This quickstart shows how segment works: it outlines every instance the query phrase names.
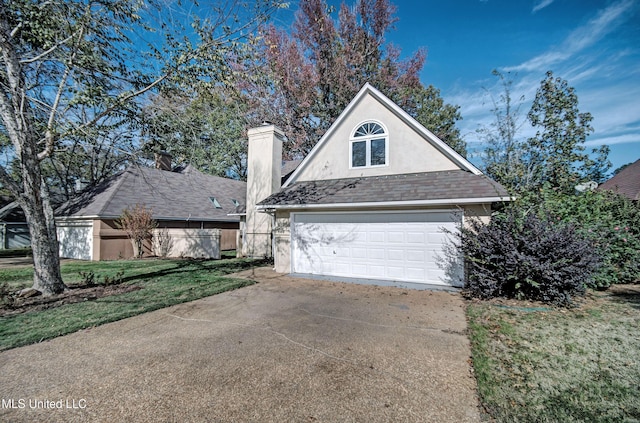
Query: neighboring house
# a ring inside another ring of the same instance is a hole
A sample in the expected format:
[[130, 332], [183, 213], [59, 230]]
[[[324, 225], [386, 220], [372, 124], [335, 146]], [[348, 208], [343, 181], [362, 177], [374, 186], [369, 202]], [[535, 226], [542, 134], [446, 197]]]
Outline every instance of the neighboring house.
[[0, 208], [0, 249], [7, 249], [24, 248], [30, 246], [30, 234], [23, 211], [17, 202], [2, 198], [2, 202], [4, 206]]
[[600, 185], [597, 189], [600, 190], [607, 190], [614, 191], [635, 201], [640, 201], [640, 159], [639, 159], [624, 168], [611, 178]]
[[[220, 250], [235, 249], [239, 222], [239, 216], [229, 216], [244, 200], [246, 193], [246, 182], [203, 174], [190, 166], [170, 170], [170, 162], [165, 159], [158, 160], [156, 169], [134, 165], [56, 209], [56, 217], [61, 256], [89, 260], [108, 260], [133, 257], [133, 248], [125, 233], [118, 229], [115, 222], [125, 209], [140, 204], [151, 210], [159, 228], [164, 229], [160, 235], [170, 234], [173, 247], [167, 256], [175, 256], [211, 258], [219, 257]], [[153, 247], [149, 242], [144, 253], [158, 255], [158, 244]]]
[[490, 179], [371, 85], [366, 84], [290, 176], [281, 185], [282, 132], [271, 124], [249, 130], [248, 174], [245, 229], [243, 251], [248, 256], [274, 256], [276, 271], [357, 281], [370, 280], [402, 286], [460, 285], [462, 276], [461, 266], [450, 268], [443, 266], [444, 247], [450, 236], [446, 231], [456, 232], [470, 215], [488, 221], [494, 203], [509, 200], [507, 190]]

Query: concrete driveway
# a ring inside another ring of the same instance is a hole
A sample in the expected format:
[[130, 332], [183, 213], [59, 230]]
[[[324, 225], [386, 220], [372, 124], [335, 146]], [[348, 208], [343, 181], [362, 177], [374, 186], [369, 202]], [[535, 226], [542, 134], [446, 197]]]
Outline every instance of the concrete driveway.
[[37, 344], [0, 353], [0, 421], [201, 422], [469, 422], [480, 421], [475, 386], [469, 363], [470, 353], [462, 300], [457, 294], [306, 280], [277, 275], [268, 269], [257, 269], [241, 274], [260, 282], [253, 286], [138, 316]]

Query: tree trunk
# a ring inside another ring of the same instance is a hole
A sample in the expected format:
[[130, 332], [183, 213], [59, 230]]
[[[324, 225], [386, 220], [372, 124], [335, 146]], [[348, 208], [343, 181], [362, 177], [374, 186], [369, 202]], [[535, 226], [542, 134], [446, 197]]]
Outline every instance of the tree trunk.
[[43, 212], [43, 209], [36, 206], [30, 213], [25, 210], [26, 215], [32, 214], [27, 219], [30, 232], [32, 252], [33, 250], [34, 273], [33, 288], [41, 292], [45, 295], [57, 294], [63, 292], [66, 288], [61, 276], [57, 236], [52, 213]]
[[37, 154], [35, 138], [28, 133], [22, 135], [22, 149], [20, 157], [21, 161], [22, 191], [17, 200], [24, 210], [30, 233], [34, 265], [34, 274], [33, 287], [45, 295], [57, 294], [63, 292], [66, 288], [61, 276], [58, 243], [54, 215], [50, 200], [48, 188], [41, 174], [40, 161]]
[[132, 242], [134, 258], [138, 259], [142, 258], [143, 254], [144, 254], [143, 244], [143, 240], [141, 239], [136, 239], [132, 238], [131, 241]]

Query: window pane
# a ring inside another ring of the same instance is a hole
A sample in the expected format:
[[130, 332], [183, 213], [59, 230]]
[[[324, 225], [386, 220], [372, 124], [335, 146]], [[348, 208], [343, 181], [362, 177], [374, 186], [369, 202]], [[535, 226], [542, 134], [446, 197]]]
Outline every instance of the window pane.
[[362, 141], [358, 142], [352, 142], [352, 167], [359, 167], [366, 166], [366, 141]]
[[375, 123], [366, 123], [358, 128], [355, 132], [354, 137], [360, 137], [367, 136], [371, 135], [384, 134], [384, 129], [379, 125]]
[[384, 165], [385, 163], [386, 152], [385, 151], [385, 139], [372, 139], [371, 142], [371, 166], [378, 165]]

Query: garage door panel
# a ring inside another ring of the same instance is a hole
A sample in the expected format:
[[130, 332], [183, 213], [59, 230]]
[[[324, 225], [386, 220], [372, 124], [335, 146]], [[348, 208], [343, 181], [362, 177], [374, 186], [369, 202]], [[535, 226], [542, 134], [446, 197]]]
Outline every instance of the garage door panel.
[[427, 243], [436, 245], [444, 243], [448, 238], [447, 234], [445, 233], [431, 233], [427, 234]]
[[351, 249], [351, 257], [357, 259], [366, 259], [367, 257], [367, 252], [366, 248], [362, 247], [354, 247], [352, 248]]
[[389, 231], [387, 234], [387, 242], [392, 243], [404, 243], [404, 232], [394, 231]]
[[367, 233], [359, 232], [351, 232], [347, 234], [342, 238], [338, 240], [338, 242], [343, 243], [348, 243], [349, 245], [354, 244], [360, 245], [361, 244], [366, 244], [367, 240]]
[[378, 278], [383, 279], [386, 273], [386, 271], [385, 266], [379, 265], [369, 265], [367, 269], [367, 274], [361, 275], [360, 276], [362, 277], [366, 277], [370, 275], [376, 278]]
[[425, 273], [426, 275], [425, 269], [421, 268], [414, 268], [408, 267], [405, 272], [407, 280], [424, 280], [425, 278]]
[[305, 273], [357, 278], [382, 279], [421, 283], [440, 284], [448, 283], [444, 271], [438, 264], [443, 252], [443, 245], [449, 235], [441, 231], [443, 227], [453, 232], [457, 230], [456, 223], [460, 221], [460, 216], [450, 212], [395, 212], [391, 213], [303, 213], [293, 214], [292, 235], [292, 272]]
[[387, 260], [394, 261], [404, 261], [405, 253], [403, 249], [388, 249], [387, 252]]
[[335, 272], [343, 274], [348, 274], [350, 271], [350, 265], [347, 263], [334, 263], [334, 268]]
[[423, 232], [418, 232], [412, 231], [407, 233], [406, 238], [406, 242], [409, 244], [424, 244], [425, 242], [425, 233]]
[[367, 255], [369, 259], [376, 260], [384, 260], [385, 256], [385, 250], [382, 248], [369, 248], [367, 251]]
[[368, 237], [366, 239], [370, 242], [375, 242], [380, 243], [385, 242], [385, 233], [384, 231], [376, 230], [377, 231], [372, 231], [368, 233]]
[[[351, 264], [351, 273], [355, 275], [366, 275], [367, 273], [367, 265], [365, 264]], [[348, 272], [343, 276], [346, 276], [350, 273]]]
[[387, 266], [386, 271], [386, 276], [393, 279], [399, 279], [404, 278], [405, 274], [405, 268], [403, 267]]

